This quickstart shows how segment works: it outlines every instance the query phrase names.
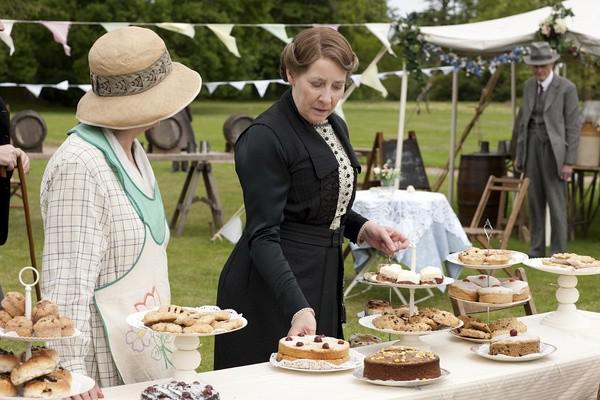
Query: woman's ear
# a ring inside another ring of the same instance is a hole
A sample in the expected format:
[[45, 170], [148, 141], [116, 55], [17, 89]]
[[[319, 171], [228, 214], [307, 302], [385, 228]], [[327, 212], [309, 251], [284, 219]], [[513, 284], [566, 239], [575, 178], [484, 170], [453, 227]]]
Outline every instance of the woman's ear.
[[295, 80], [294, 77], [290, 71], [286, 69], [286, 74], [287, 80], [291, 86], [295, 84]]

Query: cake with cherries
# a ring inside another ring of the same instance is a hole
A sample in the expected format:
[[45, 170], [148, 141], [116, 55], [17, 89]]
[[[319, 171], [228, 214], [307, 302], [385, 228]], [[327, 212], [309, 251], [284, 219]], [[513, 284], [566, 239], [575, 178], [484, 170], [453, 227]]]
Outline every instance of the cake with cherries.
[[500, 354], [513, 357], [521, 357], [530, 354], [540, 352], [540, 338], [537, 336], [529, 334], [523, 334], [519, 335], [516, 329], [512, 329], [508, 335], [503, 335], [493, 338], [489, 347], [489, 354], [494, 355], [500, 355]]
[[341, 364], [349, 360], [349, 350], [350, 346], [348, 342], [344, 340], [322, 335], [300, 335], [298, 336], [288, 336], [280, 339], [278, 346], [277, 361], [287, 360], [292, 361], [302, 359], [325, 361], [337, 365]]
[[195, 381], [191, 383], [174, 381], [164, 384], [158, 384], [147, 387], [141, 394], [141, 399], [145, 400], [219, 400], [219, 393], [210, 385], [208, 385]]
[[400, 346], [390, 346], [383, 349], [364, 358], [364, 368], [363, 377], [371, 380], [396, 381], [405, 381], [429, 379], [437, 378], [441, 376], [441, 370], [439, 364], [439, 357], [432, 352], [424, 351], [415, 348]]

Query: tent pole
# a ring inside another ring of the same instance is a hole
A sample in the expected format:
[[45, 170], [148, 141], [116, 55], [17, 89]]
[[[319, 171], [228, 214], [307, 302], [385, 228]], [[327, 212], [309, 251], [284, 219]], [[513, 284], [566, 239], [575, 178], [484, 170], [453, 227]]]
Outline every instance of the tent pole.
[[515, 61], [511, 61], [511, 98], [512, 120], [512, 126], [514, 126], [517, 114], [516, 107], [517, 109], [516, 100], [516, 65]]
[[403, 71], [401, 85], [401, 90], [399, 112], [399, 121], [397, 135], [396, 157], [395, 162], [395, 167], [399, 172], [395, 179], [394, 186], [399, 189], [400, 178], [401, 172], [401, 166], [403, 143], [405, 124], [406, 99], [407, 97], [408, 75], [406, 68], [406, 63], [404, 60], [403, 65]]
[[454, 69], [452, 73], [452, 100], [451, 123], [450, 149], [449, 154], [449, 173], [448, 196], [449, 203], [452, 204], [454, 192], [454, 168], [455, 152], [456, 142], [457, 120], [458, 87], [458, 69]]

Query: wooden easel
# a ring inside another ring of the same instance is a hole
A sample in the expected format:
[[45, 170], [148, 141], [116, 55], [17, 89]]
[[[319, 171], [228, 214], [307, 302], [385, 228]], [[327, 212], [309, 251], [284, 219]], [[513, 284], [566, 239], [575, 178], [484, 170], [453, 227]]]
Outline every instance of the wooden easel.
[[[28, 194], [25, 174], [22, 162], [19, 156], [17, 163], [19, 178], [19, 184], [25, 217], [31, 265], [31, 266], [37, 270], [39, 276], [39, 271], [36, 260], [34, 240], [32, 230], [31, 217], [28, 198]], [[41, 291], [39, 281], [39, 279], [35, 286], [36, 296], [37, 300], [41, 300]], [[7, 175], [5, 167], [0, 167], [0, 177], [6, 177]]]

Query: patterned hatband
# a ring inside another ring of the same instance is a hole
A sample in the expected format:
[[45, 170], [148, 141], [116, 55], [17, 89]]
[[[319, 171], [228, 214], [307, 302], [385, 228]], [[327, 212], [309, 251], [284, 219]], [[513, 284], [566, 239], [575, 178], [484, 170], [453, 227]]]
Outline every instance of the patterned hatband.
[[172, 69], [171, 57], [166, 49], [161, 57], [150, 66], [140, 71], [122, 75], [107, 75], [107, 76], [90, 73], [90, 77], [93, 91], [96, 95], [103, 97], [111, 97], [132, 95], [140, 93], [150, 89], [158, 84], [165, 79]]

